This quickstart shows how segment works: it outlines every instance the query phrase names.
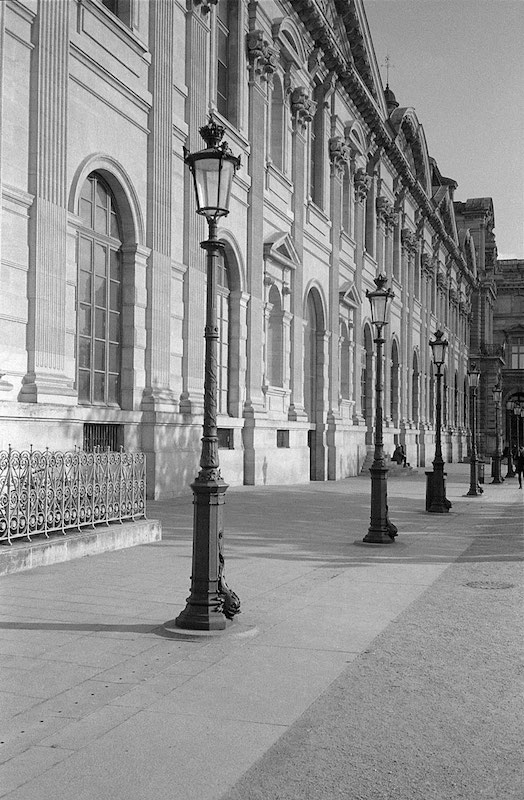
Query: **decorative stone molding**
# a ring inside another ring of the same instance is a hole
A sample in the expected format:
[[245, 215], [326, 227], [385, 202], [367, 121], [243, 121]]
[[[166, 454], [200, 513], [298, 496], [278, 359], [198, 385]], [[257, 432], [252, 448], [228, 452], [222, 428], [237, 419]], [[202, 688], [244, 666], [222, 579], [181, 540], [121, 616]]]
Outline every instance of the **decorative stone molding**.
[[398, 212], [395, 211], [393, 204], [389, 199], [382, 195], [377, 197], [376, 204], [376, 209], [379, 222], [383, 224], [387, 233], [390, 232], [398, 221]]
[[366, 172], [364, 168], [360, 167], [355, 171], [354, 178], [354, 182], [356, 198], [359, 203], [364, 203], [370, 188], [372, 179]]
[[415, 254], [417, 247], [417, 238], [416, 234], [407, 228], [403, 228], [401, 232], [401, 243], [403, 248], [411, 255]]
[[276, 49], [265, 39], [263, 30], [256, 29], [248, 33], [246, 38], [248, 59], [251, 71], [254, 76], [259, 76], [262, 80], [266, 80], [276, 71], [278, 64], [278, 54]]
[[310, 97], [305, 87], [300, 86], [293, 89], [291, 96], [291, 110], [294, 123], [304, 129], [307, 123], [312, 120], [316, 110], [316, 103]]
[[348, 164], [351, 156], [351, 151], [349, 146], [346, 141], [339, 136], [336, 136], [329, 139], [329, 155], [331, 166], [331, 175], [341, 177], [343, 174], [345, 166]]
[[218, 0], [193, 0], [194, 6], [201, 6], [201, 13], [205, 14], [209, 13], [211, 9], [211, 5], [217, 5]]
[[444, 289], [447, 285], [446, 275], [441, 271], [439, 271], [437, 275], [437, 285], [440, 289]]
[[427, 254], [423, 253], [421, 257], [421, 265], [423, 270], [429, 277], [433, 277], [434, 273], [434, 267], [435, 267], [433, 259]]

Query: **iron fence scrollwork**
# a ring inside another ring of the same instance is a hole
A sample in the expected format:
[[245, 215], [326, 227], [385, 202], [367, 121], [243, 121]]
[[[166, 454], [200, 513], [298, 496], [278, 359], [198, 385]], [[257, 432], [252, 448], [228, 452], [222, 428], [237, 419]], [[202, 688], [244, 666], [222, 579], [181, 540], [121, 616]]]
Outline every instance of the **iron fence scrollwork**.
[[146, 513], [146, 480], [145, 457], [143, 453], [114, 452], [110, 451], [102, 452], [33, 450], [17, 451], [10, 448], [6, 451], [0, 451], [0, 544], [10, 544], [12, 540], [24, 537], [29, 540], [34, 536], [42, 534], [47, 537], [54, 532], [63, 532], [85, 527], [144, 518]]

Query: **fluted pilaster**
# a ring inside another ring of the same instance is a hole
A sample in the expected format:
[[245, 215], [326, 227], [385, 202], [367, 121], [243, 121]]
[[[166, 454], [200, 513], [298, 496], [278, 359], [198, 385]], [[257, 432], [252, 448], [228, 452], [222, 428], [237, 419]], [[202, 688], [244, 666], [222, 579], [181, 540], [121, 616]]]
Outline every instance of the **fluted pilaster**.
[[150, 7], [150, 44], [152, 55], [150, 74], [150, 87], [153, 103], [150, 113], [150, 132], [148, 140], [148, 199], [147, 242], [152, 251], [149, 259], [147, 325], [148, 346], [146, 352], [146, 387], [143, 403], [144, 408], [159, 410], [172, 410], [176, 403], [170, 387], [171, 333], [171, 228], [172, 210], [171, 196], [172, 174], [173, 68], [174, 59], [173, 8], [172, 0], [157, 0]]
[[31, 402], [69, 403], [73, 394], [72, 381], [65, 376], [66, 338], [66, 253], [67, 231], [67, 181], [66, 170], [69, 28], [69, 4], [67, 0], [49, 0], [40, 4], [36, 23], [33, 73], [34, 115], [32, 119], [30, 161], [30, 190], [35, 196], [30, 215], [30, 235], [31, 239], [29, 271], [28, 370], [23, 382], [21, 399]]

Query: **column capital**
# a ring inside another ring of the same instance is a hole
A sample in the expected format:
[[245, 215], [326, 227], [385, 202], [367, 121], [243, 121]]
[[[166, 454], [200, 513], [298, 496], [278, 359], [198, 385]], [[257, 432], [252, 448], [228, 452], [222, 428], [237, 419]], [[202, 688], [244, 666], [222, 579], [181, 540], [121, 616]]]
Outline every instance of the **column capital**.
[[311, 122], [315, 113], [317, 104], [310, 98], [306, 87], [299, 86], [291, 91], [291, 110], [293, 122], [297, 129], [305, 130], [307, 122]]
[[251, 80], [256, 80], [257, 78], [262, 81], [269, 80], [275, 71], [278, 65], [278, 49], [274, 46], [265, 38], [262, 30], [259, 29], [248, 32], [246, 37], [247, 51]]

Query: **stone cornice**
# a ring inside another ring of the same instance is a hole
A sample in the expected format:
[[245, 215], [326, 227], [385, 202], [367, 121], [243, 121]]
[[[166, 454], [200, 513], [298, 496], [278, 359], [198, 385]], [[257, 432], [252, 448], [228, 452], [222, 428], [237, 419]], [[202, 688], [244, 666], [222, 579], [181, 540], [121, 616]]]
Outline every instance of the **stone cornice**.
[[[422, 186], [414, 176], [404, 155], [396, 144], [386, 121], [382, 119], [379, 108], [369, 86], [365, 84], [355, 65], [346, 61], [334, 41], [333, 34], [313, 0], [290, 0], [292, 6], [314, 41], [315, 46], [322, 49], [324, 62], [329, 70], [336, 73], [340, 84], [346, 91], [374, 135], [377, 146], [382, 148], [400, 174], [407, 188], [425, 215], [429, 223], [440, 235], [444, 246], [465, 271], [467, 269], [466, 261], [454, 240], [445, 229], [444, 223], [436, 211]], [[337, 6], [345, 23], [348, 36], [358, 33], [358, 22], [349, 4], [339, 2]], [[353, 20], [345, 19], [349, 13]]]

